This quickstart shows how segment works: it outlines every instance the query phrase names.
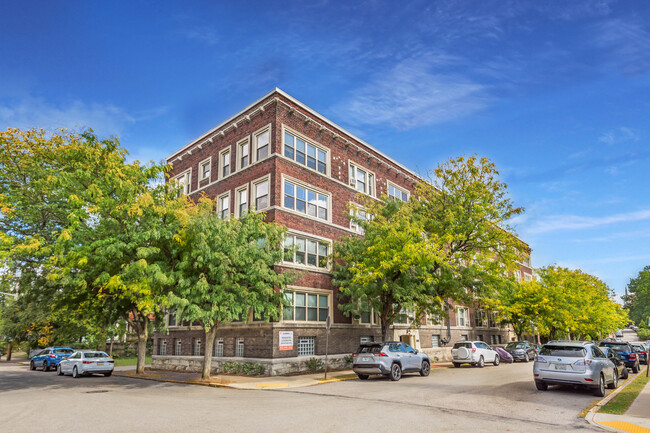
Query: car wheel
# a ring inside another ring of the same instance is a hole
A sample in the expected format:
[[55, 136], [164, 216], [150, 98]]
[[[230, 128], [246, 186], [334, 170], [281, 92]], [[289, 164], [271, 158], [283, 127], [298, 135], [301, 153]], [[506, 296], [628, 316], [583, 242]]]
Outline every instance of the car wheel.
[[112, 372], [106, 372], [108, 373], [104, 373], [105, 378], [106, 377], [110, 377], [112, 374]]
[[495, 359], [493, 363], [494, 366], [498, 366], [500, 363], [500, 357], [497, 355], [495, 355]]
[[484, 359], [482, 355], [479, 359], [477, 366], [480, 368], [483, 368], [485, 365]]
[[369, 377], [369, 375], [361, 374], [357, 374], [358, 378], [361, 380], [367, 380]]
[[594, 395], [600, 397], [604, 397], [605, 395], [605, 383], [603, 375], [601, 374], [599, 378], [599, 382], [598, 386], [594, 391]]
[[33, 359], [31, 362], [30, 360], [30, 370], [35, 370], [36, 368], [34, 364], [34, 363]]
[[61, 365], [60, 363], [57, 367], [57, 375], [62, 376], [64, 375], [62, 369]]
[[535, 383], [537, 390], [543, 391], [547, 391], [548, 387], [548, 386], [545, 382], [541, 381], [535, 381]]
[[79, 378], [80, 376], [78, 372], [76, 365], [73, 369], [72, 374], [73, 378]]
[[453, 364], [455, 368], [459, 368], [461, 364], [459, 363], [453, 363]]
[[42, 367], [42, 368], [44, 372], [49, 371], [49, 366], [47, 362], [48, 361], [44, 361]]
[[400, 365], [396, 363], [395, 363], [391, 366], [390, 379], [393, 381], [399, 381], [401, 377], [402, 373], [402, 370]]
[[428, 376], [430, 372], [430, 363], [426, 361], [423, 361], [422, 364], [420, 372], [420, 375], [424, 377]]
[[612, 381], [608, 386], [609, 389], [616, 389], [618, 385], [618, 372], [616, 369], [614, 372], [614, 376]]
[[632, 371], [635, 375], [636, 374], [639, 372], [639, 367], [638, 363], [636, 364], [632, 367]]
[[524, 362], [528, 363], [530, 360], [529, 354], [527, 352], [525, 355]]
[[628, 380], [629, 374], [627, 367], [623, 367], [623, 369], [622, 378], [626, 380], [627, 378]]

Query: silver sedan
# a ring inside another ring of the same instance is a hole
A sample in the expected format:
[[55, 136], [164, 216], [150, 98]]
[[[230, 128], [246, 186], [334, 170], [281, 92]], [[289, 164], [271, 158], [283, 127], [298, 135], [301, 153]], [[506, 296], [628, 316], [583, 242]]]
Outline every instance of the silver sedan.
[[98, 351], [77, 351], [68, 358], [60, 362], [57, 368], [57, 374], [62, 375], [71, 374], [75, 379], [83, 375], [98, 374], [102, 374], [107, 377], [111, 376], [114, 369], [114, 360], [106, 353]]

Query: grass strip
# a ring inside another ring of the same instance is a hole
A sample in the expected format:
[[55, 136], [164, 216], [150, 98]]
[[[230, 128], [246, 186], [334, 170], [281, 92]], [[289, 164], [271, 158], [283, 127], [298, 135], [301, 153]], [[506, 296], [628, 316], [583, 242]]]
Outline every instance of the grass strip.
[[603, 413], [621, 415], [625, 414], [628, 409], [649, 380], [645, 375], [640, 372], [633, 380], [633, 382], [628, 385], [611, 400], [599, 410], [599, 413]]
[[[137, 357], [130, 357], [126, 358], [118, 358], [114, 359], [115, 363], [115, 366], [135, 366], [137, 363]], [[151, 357], [147, 356], [145, 360], [145, 364], [150, 364], [151, 362]]]

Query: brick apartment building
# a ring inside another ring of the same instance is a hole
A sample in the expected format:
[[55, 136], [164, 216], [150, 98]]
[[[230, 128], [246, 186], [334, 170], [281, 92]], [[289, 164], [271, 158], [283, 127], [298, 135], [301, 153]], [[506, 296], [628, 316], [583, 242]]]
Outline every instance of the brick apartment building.
[[[355, 351], [360, 341], [381, 339], [378, 319], [367, 313], [358, 320], [344, 316], [338, 308], [337, 289], [333, 286], [328, 258], [334, 241], [342, 237], [359, 234], [359, 229], [346, 215], [348, 204], [354, 204], [359, 193], [378, 198], [384, 194], [399, 200], [407, 200], [420, 178], [417, 174], [277, 88], [171, 155], [166, 160], [174, 166], [170, 176], [181, 183], [185, 193], [196, 198], [202, 193], [217, 199], [217, 214], [238, 216], [251, 206], [266, 212], [268, 219], [288, 227], [287, 243], [296, 247], [294, 257], [279, 264], [277, 268], [293, 268], [304, 272], [300, 278], [285, 294], [292, 305], [280, 322], [255, 321], [252, 317], [220, 327], [214, 349], [213, 367], [218, 370], [222, 361], [254, 361], [266, 365], [268, 374], [276, 374], [303, 368], [305, 360], [325, 354], [326, 317], [330, 316], [332, 323], [329, 338], [329, 352], [335, 360]], [[462, 338], [483, 340], [494, 344], [503, 343], [513, 337], [510, 329], [495, 327], [491, 312], [460, 306], [450, 311], [450, 318], [443, 323], [428, 321], [416, 329], [408, 323], [396, 323], [393, 328], [394, 339], [409, 333], [417, 348], [440, 358], [445, 358], [444, 345], [448, 337], [452, 343]], [[202, 361], [204, 333], [201, 328], [178, 320], [172, 314], [167, 317], [169, 333], [154, 335], [154, 367], [177, 369], [199, 369]], [[532, 279], [532, 269], [528, 260], [521, 264], [521, 279]]]

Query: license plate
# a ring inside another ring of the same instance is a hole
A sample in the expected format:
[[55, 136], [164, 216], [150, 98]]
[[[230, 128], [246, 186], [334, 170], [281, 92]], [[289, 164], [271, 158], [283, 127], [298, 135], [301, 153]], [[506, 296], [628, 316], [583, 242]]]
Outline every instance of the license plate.
[[366, 362], [370, 361], [370, 358], [366, 357], [365, 357], [361, 359], [363, 360], [362, 361]]
[[104, 365], [104, 362], [97, 362], [97, 365]]
[[562, 364], [556, 364], [555, 367], [556, 370], [567, 370], [567, 366]]

